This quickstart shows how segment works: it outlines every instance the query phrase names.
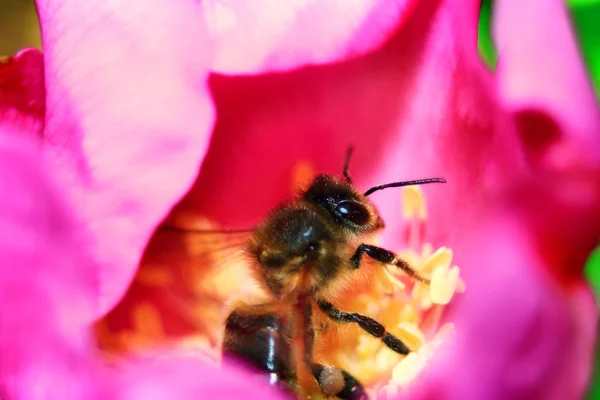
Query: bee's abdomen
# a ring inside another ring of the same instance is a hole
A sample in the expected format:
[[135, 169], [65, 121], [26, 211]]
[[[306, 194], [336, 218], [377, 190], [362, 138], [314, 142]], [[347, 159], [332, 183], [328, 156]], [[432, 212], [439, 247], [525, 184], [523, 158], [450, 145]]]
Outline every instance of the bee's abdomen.
[[286, 390], [292, 390], [296, 383], [296, 375], [294, 365], [292, 349], [289, 338], [284, 335], [286, 322], [283, 317], [273, 313], [256, 314], [243, 308], [239, 308], [231, 313], [227, 319], [223, 344], [223, 356], [224, 362], [237, 361], [268, 375], [269, 383], [278, 386]]

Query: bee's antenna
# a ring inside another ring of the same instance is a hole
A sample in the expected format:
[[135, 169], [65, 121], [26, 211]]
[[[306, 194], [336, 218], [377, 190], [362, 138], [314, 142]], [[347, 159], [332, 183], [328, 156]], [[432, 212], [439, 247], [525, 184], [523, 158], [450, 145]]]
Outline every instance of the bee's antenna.
[[401, 187], [405, 186], [418, 185], [432, 183], [445, 183], [446, 181], [441, 178], [429, 178], [431, 179], [426, 179], [409, 181], [395, 182], [381, 185], [373, 187], [366, 191], [364, 194], [365, 197], [368, 196], [374, 192], [388, 188], [395, 187]]
[[354, 149], [353, 146], [350, 146], [347, 151], [343, 170], [343, 174], [346, 180], [349, 184], [352, 184], [352, 181], [348, 171], [350, 159]]

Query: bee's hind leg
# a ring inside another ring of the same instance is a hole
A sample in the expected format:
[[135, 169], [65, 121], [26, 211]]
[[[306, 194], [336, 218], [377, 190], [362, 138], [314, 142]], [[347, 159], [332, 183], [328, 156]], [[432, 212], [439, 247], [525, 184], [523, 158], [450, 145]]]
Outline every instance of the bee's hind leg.
[[244, 306], [234, 310], [227, 318], [222, 350], [224, 363], [237, 362], [256, 370], [267, 376], [269, 384], [279, 387], [289, 393], [295, 393], [296, 377], [291, 344], [286, 332], [288, 321], [282, 316], [269, 310], [267, 306]]
[[367, 400], [368, 398], [363, 387], [357, 379], [347, 372], [339, 368], [332, 366], [326, 366], [313, 362], [313, 347], [315, 335], [312, 317], [312, 303], [306, 302], [304, 310], [304, 349], [303, 360], [308, 367], [323, 393], [328, 396], [335, 396], [340, 399], [357, 400]]
[[346, 371], [333, 366], [324, 366], [320, 364], [311, 364], [311, 371], [323, 393], [329, 396], [335, 396], [340, 399], [357, 400], [367, 400], [368, 397], [359, 381]]

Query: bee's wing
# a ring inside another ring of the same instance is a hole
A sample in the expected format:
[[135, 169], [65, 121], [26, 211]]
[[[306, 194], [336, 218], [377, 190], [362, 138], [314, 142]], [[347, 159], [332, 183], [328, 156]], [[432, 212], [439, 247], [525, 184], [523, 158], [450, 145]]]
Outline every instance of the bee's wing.
[[227, 261], [227, 257], [238, 257], [242, 255], [247, 244], [252, 230], [246, 230], [191, 229], [164, 225], [156, 233], [156, 240], [172, 243], [182, 255], [202, 265], [210, 264], [213, 265], [221, 261]]
[[162, 226], [157, 232], [153, 240], [161, 244], [157, 249], [165, 263], [169, 264], [171, 268], [182, 271], [182, 277], [188, 285], [192, 285], [198, 294], [209, 297], [216, 294], [218, 298], [230, 297], [237, 292], [243, 292], [244, 287], [251, 281], [249, 264], [250, 260], [245, 251], [252, 230], [185, 229], [169, 226]]
[[[115, 333], [125, 329], [129, 335], [140, 336], [136, 341], [146, 342], [157, 339], [156, 335], [173, 339], [202, 337], [214, 344], [219, 344], [230, 303], [240, 298], [252, 299], [259, 290], [251, 274], [248, 257], [243, 253], [251, 231], [200, 230], [165, 227], [158, 228], [148, 245], [134, 280], [124, 298], [106, 318], [106, 322]], [[152, 311], [152, 321], [148, 323], [148, 310]]]

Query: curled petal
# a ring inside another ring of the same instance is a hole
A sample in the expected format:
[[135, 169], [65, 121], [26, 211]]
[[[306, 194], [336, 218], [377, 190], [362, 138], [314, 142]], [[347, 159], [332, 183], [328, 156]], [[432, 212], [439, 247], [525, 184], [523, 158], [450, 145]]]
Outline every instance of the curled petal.
[[[580, 279], [584, 259], [600, 237], [599, 219], [600, 205], [600, 151], [597, 144], [600, 139], [600, 114], [580, 56], [564, 2], [555, 0], [541, 2], [533, 1], [526, 4], [510, 0], [497, 1], [495, 31], [500, 53], [500, 67], [498, 71], [498, 82], [502, 101], [516, 121], [524, 152], [535, 176], [527, 185], [522, 185], [518, 197], [540, 203], [527, 206], [524, 216], [537, 236], [538, 251], [546, 257], [546, 265], [564, 281]], [[536, 193], [547, 193], [542, 202]]]
[[539, 173], [521, 184], [509, 194], [515, 211], [527, 226], [532, 237], [531, 244], [543, 259], [543, 264], [561, 285], [569, 286], [581, 283], [583, 267], [587, 258], [600, 239], [600, 171], [585, 169], [570, 168], [560, 173]]
[[318, 64], [357, 56], [380, 45], [393, 30], [401, 19], [410, 13], [416, 2], [415, 0], [355, 0], [351, 1], [337, 0], [324, 2], [317, 0], [305, 0], [295, 1], [261, 0], [250, 3], [233, 0], [211, 0], [203, 2], [207, 24], [211, 37], [215, 44], [215, 58], [213, 70], [224, 73], [252, 73], [293, 68], [307, 64]]
[[136, 360], [109, 368], [101, 363], [96, 350], [88, 340], [87, 323], [95, 305], [91, 303], [96, 289], [94, 279], [96, 275], [90, 269], [94, 265], [83, 251], [87, 248], [84, 225], [78, 223], [65, 199], [60, 196], [55, 186], [42, 172], [35, 146], [28, 140], [3, 133], [0, 137], [0, 188], [4, 189], [0, 201], [0, 259], [7, 260], [0, 269], [0, 350], [0, 396], [17, 400], [44, 399], [52, 400], [151, 399], [183, 399], [212, 398], [233, 399], [256, 396], [265, 399], [280, 399], [279, 395], [258, 382], [253, 382], [245, 372], [230, 369], [222, 370], [215, 365], [207, 365], [196, 355], [186, 357], [180, 356], [160, 355], [152, 359]]
[[13, 57], [9, 57], [3, 60], [0, 57], [0, 125], [5, 133], [11, 132], [20, 135], [41, 136], [44, 123], [45, 105], [45, 87], [43, 57], [40, 51], [36, 49], [25, 49]]
[[193, 180], [206, 150], [213, 117], [211, 103], [205, 91], [205, 81], [210, 60], [210, 47], [207, 39], [200, 7], [197, 2], [160, 0], [120, 3], [97, 1], [80, 2], [76, 1], [38, 0], [43, 36], [47, 81], [46, 156], [52, 168], [59, 168], [73, 185], [78, 204], [92, 226], [97, 241], [94, 245], [95, 256], [104, 267], [99, 276], [101, 296], [98, 314], [107, 311], [122, 295], [130, 281], [149, 237], [155, 227], [186, 191]]
[[0, 257], [3, 261], [0, 270], [0, 327], [0, 395], [18, 399], [46, 398], [51, 399], [76, 399], [92, 385], [91, 364], [86, 356], [89, 344], [82, 333], [91, 314], [96, 308], [97, 288], [93, 264], [84, 252], [87, 240], [85, 227], [74, 218], [70, 208], [51, 181], [42, 172], [36, 147], [29, 138], [22, 138], [0, 132], [0, 249]]
[[27, 343], [26, 353], [18, 358], [20, 364], [14, 363], [18, 360], [13, 358], [17, 350], [8, 351], [11, 363], [5, 363], [10, 372], [3, 372], [1, 393], [10, 399], [21, 400], [37, 399], [58, 400], [100, 400], [110, 398], [110, 384], [106, 376], [93, 357], [91, 352], [76, 347], [71, 343], [60, 338], [46, 336], [42, 338], [26, 335], [27, 339], [33, 339]]
[[525, 3], [511, 0], [496, 1], [494, 32], [499, 51], [498, 83], [504, 103], [515, 116], [528, 154], [536, 162], [545, 167], [560, 168], [573, 164], [588, 165], [600, 168], [600, 150], [597, 144], [600, 137], [600, 113], [574, 37], [574, 33], [564, 1], [558, 0], [536, 0]]
[[204, 364], [195, 357], [181, 357], [169, 355], [152, 360], [139, 360], [120, 368], [118, 382], [119, 393], [116, 399], [123, 400], [163, 400], [174, 399], [191, 400], [200, 398], [215, 399], [224, 399], [257, 398], [268, 400], [283, 399], [281, 395], [261, 382], [252, 380], [248, 374], [242, 371], [230, 369], [221, 369], [215, 365]]
[[[2, 191], [0, 212], [2, 224], [0, 247], [3, 260], [12, 260], [0, 268], [4, 275], [0, 281], [10, 287], [21, 287], [24, 293], [32, 294], [23, 298], [35, 301], [38, 306], [44, 303], [44, 295], [51, 301], [46, 307], [35, 309], [34, 303], [19, 302], [18, 297], [12, 298], [15, 304], [9, 307], [16, 316], [35, 316], [32, 321], [42, 320], [49, 323], [58, 320], [66, 331], [80, 333], [76, 330], [89, 320], [89, 315], [96, 306], [97, 282], [94, 265], [86, 252], [88, 238], [86, 225], [79, 222], [54, 185], [40, 170], [40, 165], [36, 155], [36, 148], [30, 139], [18, 138], [2, 134], [0, 138]], [[17, 290], [1, 290], [4, 300], [9, 301], [8, 297], [17, 295]], [[26, 313], [14, 309], [18, 306], [30, 307]]]
[[469, 251], [464, 251], [463, 265], [473, 264], [477, 266], [466, 269], [469, 289], [451, 317], [456, 322], [456, 336], [434, 359], [429, 369], [410, 394], [412, 399], [457, 399], [472, 398], [499, 399], [512, 398], [551, 399], [580, 398], [588, 381], [594, 345], [596, 310], [591, 293], [581, 283], [566, 290], [557, 284], [544, 265], [545, 261], [536, 251], [528, 231], [514, 214], [495, 218], [479, 225], [476, 234], [469, 238]]

